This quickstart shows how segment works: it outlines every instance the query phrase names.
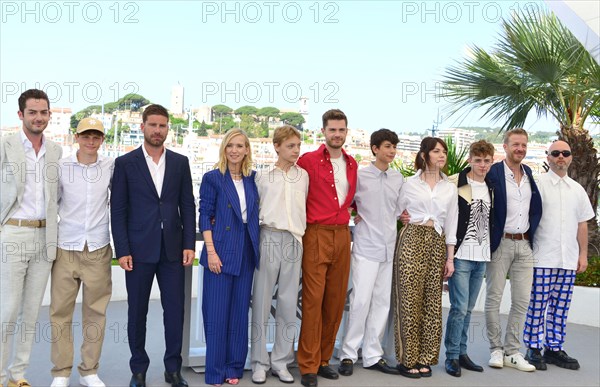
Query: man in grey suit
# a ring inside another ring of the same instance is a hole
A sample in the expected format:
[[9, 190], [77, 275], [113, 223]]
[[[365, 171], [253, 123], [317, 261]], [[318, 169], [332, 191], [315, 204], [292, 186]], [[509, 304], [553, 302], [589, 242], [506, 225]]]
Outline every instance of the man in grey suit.
[[[62, 147], [42, 136], [51, 116], [48, 96], [42, 90], [30, 89], [19, 96], [19, 117], [23, 123], [22, 130], [15, 134], [2, 138], [0, 144], [0, 163], [1, 169], [0, 194], [0, 318], [2, 333], [0, 344], [0, 387], [8, 380], [7, 387], [26, 387], [31, 386], [24, 377], [35, 335], [38, 313], [56, 253], [57, 235], [57, 196], [59, 175], [58, 162], [62, 155]], [[14, 357], [7, 370], [12, 345]]]

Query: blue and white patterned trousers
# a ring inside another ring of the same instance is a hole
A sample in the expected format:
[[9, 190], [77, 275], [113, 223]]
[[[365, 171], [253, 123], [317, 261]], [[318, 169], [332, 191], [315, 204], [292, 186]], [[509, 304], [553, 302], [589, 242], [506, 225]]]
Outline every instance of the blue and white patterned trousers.
[[527, 316], [523, 336], [523, 341], [528, 348], [537, 349], [548, 348], [554, 351], [562, 350], [566, 332], [565, 331], [568, 311], [570, 306], [575, 279], [576, 271], [554, 268], [534, 268], [534, 276]]

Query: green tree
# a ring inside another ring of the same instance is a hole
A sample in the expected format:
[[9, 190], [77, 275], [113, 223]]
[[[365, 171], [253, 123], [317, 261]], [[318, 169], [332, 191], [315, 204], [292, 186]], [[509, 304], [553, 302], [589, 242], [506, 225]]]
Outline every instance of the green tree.
[[209, 124], [208, 126], [204, 120], [200, 124], [196, 131], [196, 134], [199, 136], [207, 136], [208, 134]]
[[[573, 160], [568, 174], [584, 187], [594, 208], [597, 207], [600, 170], [597, 153], [589, 133], [583, 126], [590, 114], [600, 108], [600, 66], [569, 30], [551, 12], [527, 10], [513, 15], [511, 19], [503, 21], [503, 29], [495, 49], [489, 52], [474, 45], [471, 55], [456, 64], [447, 68], [443, 82], [443, 97], [451, 99], [452, 114], [484, 107], [484, 115], [503, 122], [502, 130], [523, 126], [529, 112], [535, 110], [538, 116], [551, 116], [559, 122], [558, 137], [570, 144], [573, 154]], [[598, 243], [597, 223], [593, 220], [589, 225], [591, 242]]]
[[256, 114], [258, 110], [256, 107], [247, 105], [248, 106], [243, 106], [235, 110], [234, 113], [237, 115], [254, 115]]
[[293, 126], [301, 130], [302, 130], [302, 124], [306, 122], [305, 121], [304, 117], [299, 113], [291, 112], [289, 112], [281, 114], [280, 119], [281, 121], [285, 123]]
[[270, 118], [274, 118], [279, 117], [280, 111], [280, 110], [274, 107], [263, 107], [256, 112], [257, 117], [262, 117], [264, 121], [269, 121]]
[[234, 110], [226, 105], [220, 104], [212, 107], [212, 110], [214, 114], [219, 115], [229, 115]]
[[448, 176], [458, 173], [464, 169], [468, 166], [467, 157], [468, 159], [468, 147], [463, 147], [462, 149], [458, 149], [452, 138], [453, 137], [446, 137], [445, 140], [448, 148], [447, 159], [447, 164], [446, 168]]
[[117, 102], [118, 110], [124, 110], [139, 111], [142, 107], [151, 103], [150, 101], [141, 95], [132, 93], [130, 93], [121, 98]]

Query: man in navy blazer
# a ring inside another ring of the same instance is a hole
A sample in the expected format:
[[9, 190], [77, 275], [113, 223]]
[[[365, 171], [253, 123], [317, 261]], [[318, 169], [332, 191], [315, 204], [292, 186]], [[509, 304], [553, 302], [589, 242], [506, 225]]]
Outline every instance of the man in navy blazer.
[[144, 144], [137, 149], [116, 159], [112, 184], [111, 207], [111, 222], [116, 254], [120, 265], [126, 272], [126, 284], [128, 296], [128, 339], [131, 352], [130, 367], [133, 374], [130, 383], [130, 387], [144, 387], [146, 372], [149, 366], [149, 358], [145, 350], [146, 322], [149, 298], [154, 277], [156, 275], [161, 294], [166, 349], [164, 357], [165, 381], [179, 387], [188, 385], [181, 375], [184, 304], [184, 266], [192, 265], [195, 253], [195, 209], [190, 168], [188, 158], [163, 148], [168, 130], [168, 111], [160, 105], [150, 105], [144, 110], [141, 128], [144, 134]]
[[[524, 326], [533, 276], [533, 239], [542, 214], [541, 197], [530, 168], [522, 163], [527, 151], [528, 134], [524, 129], [517, 128], [506, 131], [503, 146], [507, 156], [504, 161], [493, 165], [486, 176], [486, 183], [494, 190], [493, 217], [491, 236], [491, 245], [492, 257], [486, 268], [486, 299], [485, 304], [486, 328], [491, 354], [489, 366], [494, 368], [511, 367], [523, 371], [534, 371], [535, 367], [528, 363], [519, 351], [521, 345], [520, 336]], [[511, 304], [504, 342], [502, 340], [502, 329], [500, 325], [499, 309], [508, 273], [511, 284]]]

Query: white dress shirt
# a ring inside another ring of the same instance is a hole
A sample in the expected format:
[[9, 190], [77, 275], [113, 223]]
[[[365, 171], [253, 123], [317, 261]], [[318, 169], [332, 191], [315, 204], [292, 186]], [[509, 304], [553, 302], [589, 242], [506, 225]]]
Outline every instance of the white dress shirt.
[[94, 251], [108, 245], [110, 241], [109, 230], [109, 192], [114, 164], [114, 159], [98, 155], [97, 162], [87, 165], [79, 163], [75, 154], [59, 160], [60, 170], [58, 213], [60, 218], [58, 225], [58, 245], [61, 249], [75, 251], [83, 251], [86, 243], [89, 251]]
[[421, 179], [422, 170], [419, 170], [416, 174], [408, 179], [403, 185], [400, 197], [400, 212], [406, 209], [410, 215], [410, 224], [426, 224], [429, 220], [433, 221], [435, 230], [441, 235], [445, 233], [446, 244], [451, 245], [456, 245], [456, 234], [458, 218], [458, 201], [457, 186], [448, 181], [445, 175], [441, 174], [442, 178], [437, 183], [433, 189], [430, 188], [429, 184]]
[[165, 172], [165, 160], [166, 150], [163, 146], [163, 151], [158, 163], [157, 165], [153, 159], [148, 153], [145, 148], [144, 144], [142, 144], [141, 147], [143, 151], [150, 173], [159, 197], [161, 196], [162, 188]]
[[30, 140], [26, 137], [25, 133], [21, 131], [21, 139], [24, 147], [26, 164], [22, 167], [21, 179], [24, 177], [24, 191], [22, 200], [19, 207], [11, 217], [16, 219], [37, 220], [46, 219], [46, 214], [44, 185], [45, 179], [45, 155], [46, 151], [45, 142], [45, 138], [42, 134], [42, 144], [37, 156]]
[[540, 176], [537, 184], [541, 195], [542, 203], [542, 217], [535, 234], [534, 243], [534, 266], [542, 268], [560, 268], [570, 270], [576, 270], [579, 256], [579, 246], [577, 240], [578, 224], [594, 217], [594, 212], [587, 195], [582, 186], [568, 176], [561, 178], [554, 172], [550, 171]]
[[357, 187], [354, 199], [361, 221], [356, 224], [353, 231], [353, 242], [352, 252], [373, 262], [389, 262], [393, 260], [397, 231], [397, 219], [400, 214], [399, 207], [400, 194], [403, 183], [403, 176], [398, 172], [388, 168], [385, 172], [378, 169], [372, 162], [370, 165], [358, 171]]
[[507, 214], [505, 223], [504, 232], [513, 234], [526, 233], [529, 229], [529, 211], [532, 194], [531, 185], [528, 177], [521, 164], [522, 177], [519, 185], [517, 184], [513, 173], [503, 160], [506, 184], [507, 204]]
[[306, 227], [306, 198], [308, 193], [309, 181], [308, 173], [303, 169], [296, 165], [294, 165], [286, 172], [276, 166], [267, 172], [261, 173], [257, 173], [255, 179], [260, 199], [259, 212], [259, 218], [260, 224], [272, 228], [288, 231], [301, 243]]

